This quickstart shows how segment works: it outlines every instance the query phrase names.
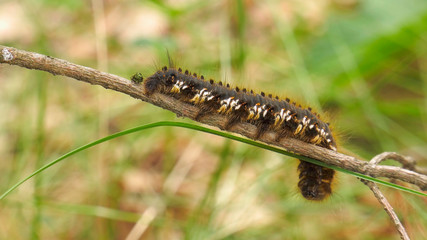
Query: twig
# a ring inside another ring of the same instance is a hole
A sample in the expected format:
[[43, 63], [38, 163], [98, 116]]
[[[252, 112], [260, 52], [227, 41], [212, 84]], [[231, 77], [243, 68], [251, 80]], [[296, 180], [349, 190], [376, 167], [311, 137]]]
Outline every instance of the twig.
[[413, 158], [408, 156], [404, 156], [394, 152], [384, 152], [380, 154], [379, 154], [373, 158], [370, 162], [372, 164], [377, 165], [381, 162], [388, 159], [394, 160], [402, 164], [402, 167], [406, 169], [421, 173], [425, 175], [427, 174], [427, 170], [416, 166], [416, 162]]
[[[124, 78], [118, 76], [75, 64], [67, 61], [36, 53], [3, 46], [0, 45], [0, 63], [14, 65], [31, 69], [35, 69], [45, 71], [57, 75], [66, 76], [95, 85], [99, 85], [105, 88], [124, 93], [133, 97], [150, 103], [173, 112], [180, 116], [194, 119], [198, 113], [198, 109], [194, 106], [176, 100], [169, 96], [158, 93], [154, 93], [148, 97], [145, 93], [144, 85], [136, 83]], [[319, 160], [330, 165], [334, 165], [347, 170], [375, 177], [383, 177], [395, 179], [416, 185], [423, 190], [427, 190], [427, 175], [411, 170], [398, 167], [388, 166], [374, 165], [351, 156], [336, 152], [294, 139], [288, 138], [284, 138], [279, 142], [276, 141], [274, 133], [268, 132], [258, 140], [265, 143], [278, 146], [289, 152]], [[256, 127], [248, 123], [238, 123], [230, 131], [250, 138], [256, 134]], [[205, 116], [199, 121], [205, 124], [223, 129], [226, 118], [220, 114]]]
[[[369, 187], [374, 194], [377, 199], [383, 207], [384, 209], [390, 217], [394, 224], [402, 240], [408, 240], [410, 239], [404, 227], [400, 221], [398, 217], [393, 208], [374, 182], [369, 181], [362, 179], [360, 179], [363, 183]], [[386, 152], [379, 154], [370, 160], [369, 164], [376, 166], [381, 162], [388, 159], [392, 159], [397, 161], [401, 163], [404, 168], [413, 169], [415, 168], [415, 161], [408, 157], [403, 156], [393, 152]]]
[[369, 187], [374, 194], [377, 199], [383, 206], [384, 209], [390, 217], [395, 225], [398, 232], [402, 240], [408, 240], [410, 239], [406, 231], [395, 212], [394, 212], [393, 208], [389, 203], [388, 201], [379, 189], [377, 185], [373, 182], [362, 179], [360, 179], [363, 183]]

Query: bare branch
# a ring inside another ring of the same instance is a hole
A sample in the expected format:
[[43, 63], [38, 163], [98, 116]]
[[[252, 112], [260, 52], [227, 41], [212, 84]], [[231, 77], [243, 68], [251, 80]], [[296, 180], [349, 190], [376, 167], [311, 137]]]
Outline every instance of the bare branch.
[[[362, 179], [360, 179], [364, 184], [368, 186], [389, 216], [393, 222], [402, 240], [408, 240], [410, 239], [403, 225], [400, 221], [398, 217], [393, 208], [374, 182], [369, 181]], [[392, 159], [397, 161], [401, 163], [405, 168], [411, 169], [415, 169], [415, 161], [411, 158], [403, 156], [393, 152], [385, 152], [376, 156], [369, 161], [369, 165], [376, 166], [381, 162], [388, 159]]]
[[[32, 69], [42, 70], [57, 75], [66, 76], [95, 85], [99, 85], [105, 88], [124, 93], [133, 97], [150, 103], [173, 112], [179, 116], [186, 117], [194, 120], [199, 110], [195, 106], [178, 101], [169, 96], [157, 93], [147, 96], [145, 93], [144, 85], [135, 83], [129, 80], [118, 76], [75, 64], [64, 60], [55, 58], [32, 52], [25, 51], [0, 45], [0, 63], [14, 65]], [[355, 172], [375, 177], [383, 177], [396, 179], [416, 185], [423, 190], [427, 190], [427, 176], [414, 171], [398, 167], [374, 165], [350, 156], [290, 138], [283, 138], [279, 143], [275, 139], [275, 133], [269, 132], [257, 140], [280, 147], [289, 152], [319, 160], [325, 163]], [[238, 123], [229, 131], [251, 138], [256, 134], [256, 127], [248, 123]], [[204, 117], [199, 121], [205, 124], [223, 129], [226, 118], [221, 115], [217, 114]]]
[[373, 182], [362, 179], [360, 179], [363, 183], [369, 187], [374, 194], [378, 201], [380, 202], [384, 209], [390, 217], [395, 225], [396, 228], [401, 238], [401, 239], [406, 240], [410, 240], [410, 239], [404, 227], [400, 221], [397, 215], [394, 211], [393, 208], [385, 197], [379, 189], [377, 185]]
[[389, 159], [394, 160], [400, 163], [401, 163], [403, 168], [427, 175], [427, 169], [419, 168], [421, 167], [416, 166], [416, 162], [413, 158], [408, 156], [404, 156], [394, 152], [385, 152], [380, 154], [379, 154], [373, 158], [370, 162], [372, 164], [376, 165], [385, 160]]

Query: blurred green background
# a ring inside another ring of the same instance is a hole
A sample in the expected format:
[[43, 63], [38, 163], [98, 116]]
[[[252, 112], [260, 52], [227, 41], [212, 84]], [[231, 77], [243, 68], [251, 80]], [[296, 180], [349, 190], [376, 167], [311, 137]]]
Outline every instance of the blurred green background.
[[[427, 0], [392, 1], [322, 0], [293, 1], [213, 0], [146, 1], [2, 0], [0, 4], [0, 44], [42, 53], [129, 78], [136, 71], [148, 76], [167, 63], [167, 50], [179, 66], [215, 79], [295, 99], [314, 108], [330, 121], [340, 143], [340, 151], [368, 159], [384, 151], [393, 151], [412, 156], [424, 167], [427, 163]], [[210, 135], [177, 128], [159, 128], [116, 139], [67, 159], [23, 185], [0, 203], [0, 239], [137, 239], [399, 239], [389, 218], [366, 187], [353, 177], [338, 174], [334, 196], [321, 203], [309, 202], [300, 197], [297, 188], [296, 160]], [[42, 165], [81, 145], [124, 129], [161, 120], [192, 121], [177, 118], [171, 113], [121, 94], [67, 78], [0, 64], [0, 189], [1, 193]], [[382, 187], [413, 239], [427, 239], [427, 199]]]

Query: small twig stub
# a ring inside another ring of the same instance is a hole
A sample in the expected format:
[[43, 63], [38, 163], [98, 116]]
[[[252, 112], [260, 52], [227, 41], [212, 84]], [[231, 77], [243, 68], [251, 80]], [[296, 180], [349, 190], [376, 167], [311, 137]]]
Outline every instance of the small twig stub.
[[13, 59], [14, 58], [12, 54], [8, 49], [9, 48], [3, 48], [2, 51], [2, 57], [4, 61], [9, 61]]

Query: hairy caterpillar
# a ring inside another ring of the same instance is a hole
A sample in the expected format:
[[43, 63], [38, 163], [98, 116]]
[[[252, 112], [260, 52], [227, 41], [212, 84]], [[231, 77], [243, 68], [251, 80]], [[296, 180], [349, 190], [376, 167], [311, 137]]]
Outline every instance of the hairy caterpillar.
[[[235, 124], [241, 122], [247, 122], [257, 126], [257, 133], [252, 138], [256, 139], [269, 130], [277, 133], [277, 140], [286, 137], [295, 138], [313, 144], [336, 151], [336, 143], [332, 135], [328, 124], [321, 121], [319, 115], [312, 112], [310, 108], [305, 109], [288, 99], [280, 100], [278, 96], [266, 95], [263, 91], [259, 94], [237, 87], [231, 88], [229, 84], [224, 85], [222, 82], [206, 81], [203, 76], [198, 77], [197, 74], [192, 74], [188, 71], [184, 72], [180, 69], [163, 67], [162, 69], [146, 79], [144, 83], [147, 94], [158, 92], [172, 96], [178, 100], [198, 106], [200, 110], [196, 120], [210, 114], [220, 114], [228, 116], [224, 129], [229, 129]], [[331, 185], [334, 175], [334, 170], [301, 161], [298, 167], [299, 173], [299, 180], [298, 187], [303, 197], [309, 200], [322, 200], [331, 195]]]

